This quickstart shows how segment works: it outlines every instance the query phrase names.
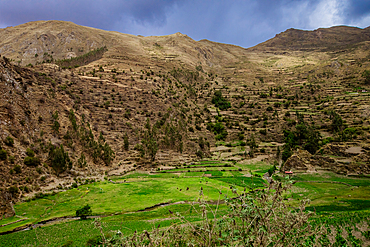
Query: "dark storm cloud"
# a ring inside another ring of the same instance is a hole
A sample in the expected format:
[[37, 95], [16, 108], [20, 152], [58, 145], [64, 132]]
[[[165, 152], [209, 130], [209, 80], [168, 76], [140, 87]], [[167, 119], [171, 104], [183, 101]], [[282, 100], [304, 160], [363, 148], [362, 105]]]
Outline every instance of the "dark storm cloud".
[[157, 25], [163, 25], [166, 21], [166, 10], [177, 2], [174, 0], [163, 1], [157, 0], [139, 0], [131, 1], [109, 0], [49, 0], [26, 0], [22, 1], [12, 0], [2, 0], [0, 3], [0, 22], [4, 25], [18, 25], [26, 22], [40, 20], [66, 20], [74, 22], [78, 24], [91, 26], [108, 30], [118, 22], [127, 19], [133, 19], [139, 23], [150, 22]]
[[362, 18], [365, 16], [369, 15], [370, 11], [370, 1], [365, 1], [351, 0], [346, 10], [347, 10], [347, 15], [344, 17], [350, 20], [357, 20]]
[[307, 29], [311, 30], [321, 27], [329, 27], [335, 25], [350, 25], [364, 27], [370, 25], [370, 1], [366, 0], [228, 0], [144, 0], [53, 0], [0, 0], [0, 27], [22, 24], [29, 21], [42, 20], [62, 20], [71, 21], [77, 24], [95, 27], [107, 30], [113, 30], [126, 33], [146, 35], [165, 35], [178, 32], [186, 34], [194, 39], [208, 39], [214, 41], [239, 45], [248, 47], [264, 41], [289, 28]]

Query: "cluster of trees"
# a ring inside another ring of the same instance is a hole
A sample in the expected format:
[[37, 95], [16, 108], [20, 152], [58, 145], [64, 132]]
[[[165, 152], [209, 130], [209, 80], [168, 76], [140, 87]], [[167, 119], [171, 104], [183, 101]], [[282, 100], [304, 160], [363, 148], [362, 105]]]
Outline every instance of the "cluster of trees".
[[227, 99], [222, 96], [222, 92], [219, 90], [214, 92], [214, 95], [212, 99], [212, 103], [221, 110], [228, 110], [226, 109], [231, 108], [231, 104]]
[[72, 135], [73, 136], [77, 137], [84, 147], [86, 152], [90, 154], [94, 161], [102, 160], [106, 165], [110, 165], [113, 160], [114, 160], [115, 156], [115, 152], [111, 148], [101, 133], [97, 141], [96, 141], [92, 132], [90, 124], [84, 121], [84, 117], [80, 126], [77, 123], [76, 117], [73, 110], [70, 110], [69, 117], [74, 133], [75, 134], [66, 136], [64, 137], [72, 139]]
[[330, 111], [329, 114], [330, 118], [332, 122], [330, 126], [331, 131], [333, 132], [335, 136], [334, 140], [339, 142], [348, 141], [352, 140], [356, 135], [361, 133], [361, 130], [358, 129], [353, 127], [348, 127], [344, 122], [339, 114], [334, 111]]
[[361, 130], [353, 127], [348, 127], [344, 122], [342, 118], [336, 111], [332, 111], [328, 112], [331, 122], [328, 128], [333, 134], [335, 138], [329, 137], [323, 140], [320, 133], [317, 128], [314, 124], [308, 124], [304, 119], [303, 114], [296, 113], [297, 120], [297, 124], [290, 130], [283, 130], [284, 134], [285, 140], [284, 148], [282, 154], [282, 160], [285, 161], [292, 155], [293, 151], [296, 147], [300, 147], [306, 150], [312, 154], [314, 154], [319, 150], [321, 146], [329, 142], [335, 141], [339, 142], [348, 141], [352, 140], [356, 135], [361, 134]]
[[173, 109], [169, 109], [156, 123], [152, 125], [148, 117], [147, 120], [144, 131], [142, 137], [141, 143], [138, 144], [133, 148], [141, 153], [141, 157], [145, 157], [154, 162], [156, 154], [160, 148], [167, 149], [172, 149], [182, 153], [184, 148], [183, 139], [183, 134], [186, 130], [186, 123], [180, 115], [177, 121], [169, 118], [171, 110]]
[[285, 161], [292, 155], [294, 149], [298, 146], [303, 148], [312, 154], [316, 153], [316, 152], [320, 147], [322, 137], [320, 133], [314, 124], [311, 125], [305, 122], [303, 114], [296, 112], [297, 122], [293, 130], [283, 130], [284, 134], [285, 140], [284, 148], [282, 154], [282, 160]]
[[75, 57], [68, 59], [57, 60], [55, 63], [61, 67], [64, 68], [69, 68], [82, 66], [92, 62], [101, 58], [106, 51], [108, 50], [106, 46], [103, 47], [99, 48], [98, 48], [88, 52], [89, 53], [84, 54], [80, 56]]
[[218, 122], [218, 120], [216, 123], [212, 123], [212, 122], [207, 123], [207, 130], [212, 131], [215, 135], [215, 139], [218, 140], [225, 140], [228, 134], [228, 133], [225, 127], [222, 122]]
[[369, 70], [365, 70], [362, 74], [362, 75], [365, 80], [365, 84], [370, 84], [370, 71]]
[[185, 81], [190, 82], [197, 81], [200, 77], [199, 70], [195, 71], [191, 71], [186, 69], [179, 69], [181, 68], [176, 69], [174, 68], [170, 73], [172, 76], [178, 80], [182, 79], [183, 80], [187, 80]]
[[156, 154], [158, 150], [158, 133], [156, 125], [151, 126], [150, 120], [148, 117], [147, 120], [143, 137], [141, 141], [142, 144], [137, 144], [134, 149], [140, 152], [142, 158], [146, 156], [149, 160], [153, 162], [155, 159]]
[[177, 125], [176, 125], [171, 122], [167, 122], [164, 126], [163, 129], [164, 135], [161, 143], [164, 147], [169, 148], [175, 149], [180, 152], [184, 151], [183, 150], [183, 146], [181, 130], [181, 122]]

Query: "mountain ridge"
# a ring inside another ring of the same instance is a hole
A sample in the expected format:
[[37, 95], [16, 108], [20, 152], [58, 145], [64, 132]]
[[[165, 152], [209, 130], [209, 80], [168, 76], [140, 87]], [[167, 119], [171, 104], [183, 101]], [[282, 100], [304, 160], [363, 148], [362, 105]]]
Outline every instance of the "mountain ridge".
[[347, 45], [351, 45], [370, 40], [370, 31], [369, 27], [362, 29], [362, 28], [347, 26], [335, 26], [328, 28], [320, 28], [313, 30], [303, 30], [292, 28], [288, 29], [285, 31], [275, 35], [275, 37], [259, 44], [251, 48], [253, 50], [260, 50], [268, 48], [275, 49], [308, 50], [319, 49], [331, 49], [337, 47], [342, 47]]

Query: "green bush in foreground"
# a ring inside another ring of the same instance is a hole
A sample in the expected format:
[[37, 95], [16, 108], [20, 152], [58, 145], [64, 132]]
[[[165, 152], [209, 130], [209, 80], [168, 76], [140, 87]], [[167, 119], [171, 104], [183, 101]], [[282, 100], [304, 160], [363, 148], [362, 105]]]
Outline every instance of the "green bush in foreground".
[[[308, 201], [303, 201], [299, 208], [294, 210], [286, 205], [283, 200], [283, 195], [291, 186], [280, 183], [274, 183], [264, 190], [255, 190], [250, 193], [239, 193], [233, 188], [234, 195], [232, 199], [226, 197], [225, 201], [229, 209], [229, 213], [220, 217], [218, 213], [218, 207], [214, 210], [202, 199], [199, 200], [200, 211], [193, 204], [193, 208], [201, 217], [201, 221], [197, 222], [191, 222], [178, 213], [172, 213], [180, 222], [180, 224], [174, 224], [165, 229], [155, 229], [151, 232], [145, 231], [141, 233], [136, 233], [131, 236], [122, 237], [119, 230], [116, 235], [109, 238], [102, 233], [101, 238], [95, 238], [94, 244], [106, 246], [201, 246], [301, 246], [308, 241], [311, 242], [316, 242], [316, 235], [319, 231], [320, 226], [314, 227], [308, 224], [308, 219], [314, 213], [305, 211], [305, 206]], [[95, 226], [103, 233], [102, 227], [100, 220], [95, 220]], [[201, 189], [200, 194], [203, 199], [203, 190]]]

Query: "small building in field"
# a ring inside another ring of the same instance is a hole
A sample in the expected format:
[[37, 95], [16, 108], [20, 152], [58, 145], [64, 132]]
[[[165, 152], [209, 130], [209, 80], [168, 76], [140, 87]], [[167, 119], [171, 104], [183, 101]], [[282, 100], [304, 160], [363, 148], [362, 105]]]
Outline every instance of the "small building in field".
[[291, 171], [285, 171], [285, 174], [289, 175], [293, 175], [293, 172]]

